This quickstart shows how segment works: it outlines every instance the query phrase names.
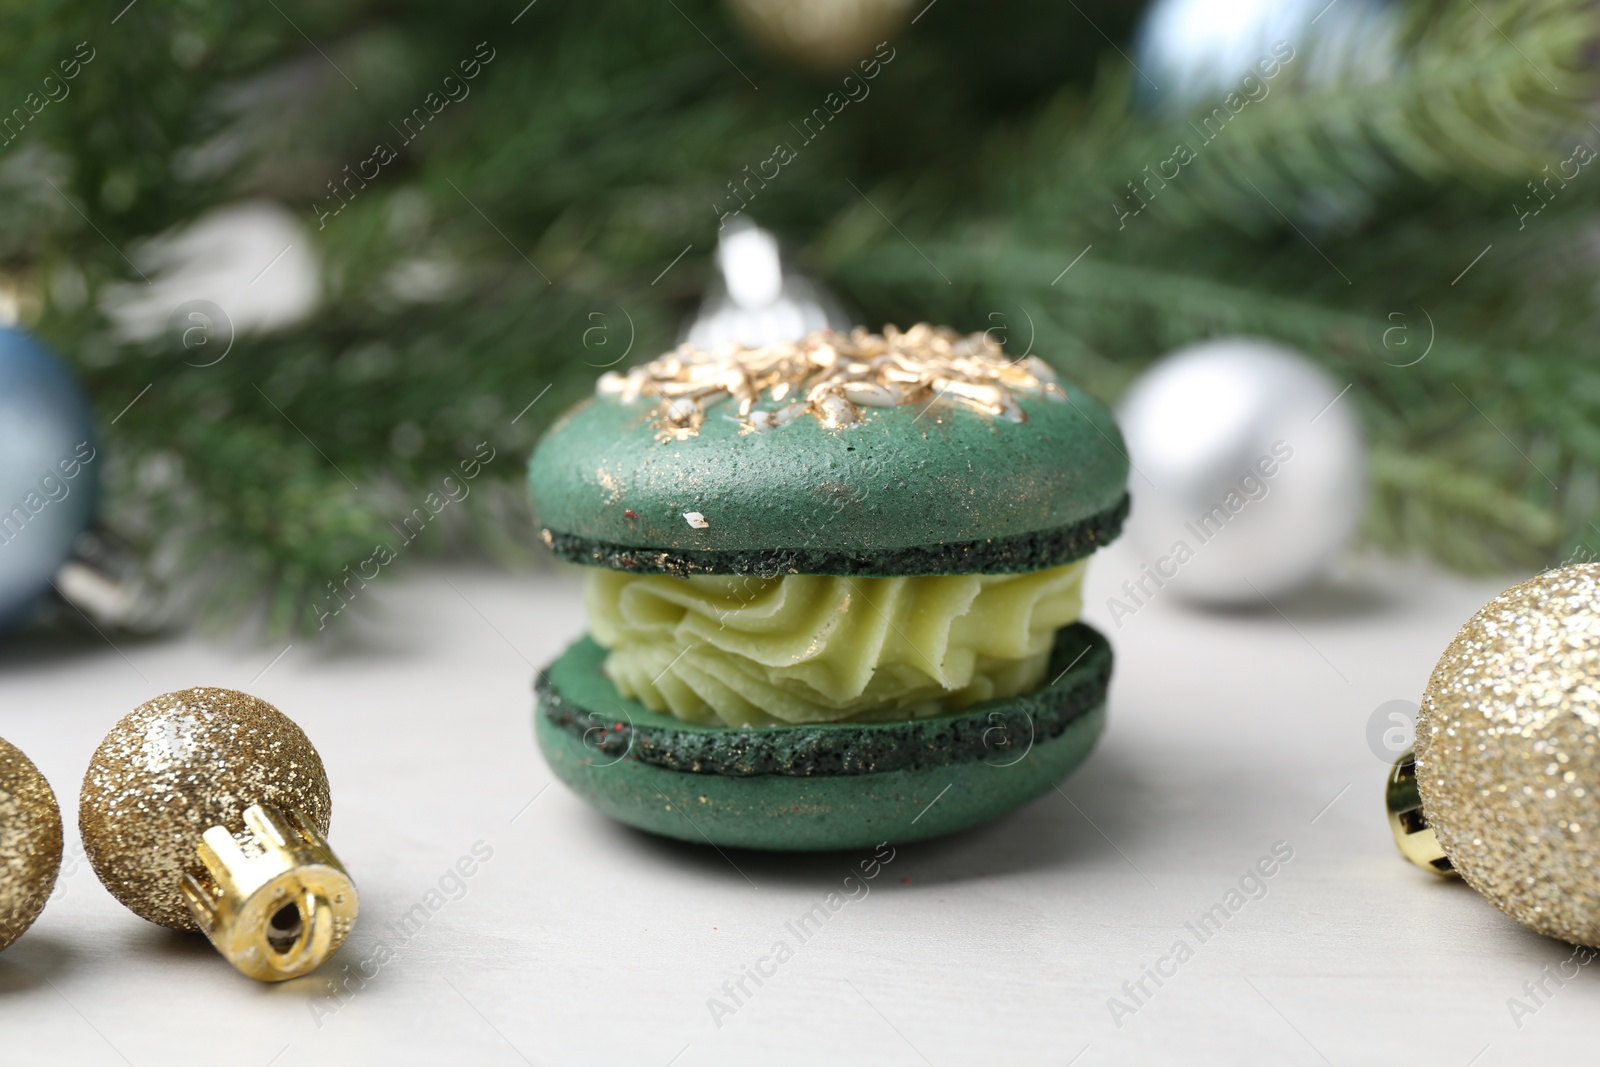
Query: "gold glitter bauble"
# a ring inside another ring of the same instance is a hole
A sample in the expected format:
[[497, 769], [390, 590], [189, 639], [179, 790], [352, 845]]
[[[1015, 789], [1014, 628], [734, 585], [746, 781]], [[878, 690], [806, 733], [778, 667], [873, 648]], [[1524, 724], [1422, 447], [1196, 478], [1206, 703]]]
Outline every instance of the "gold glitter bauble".
[[39, 770], [16, 748], [0, 738], [0, 951], [4, 950], [32, 925], [42, 910], [55, 885], [63, 852], [62, 822], [56, 797]]
[[240, 691], [201, 687], [165, 694], [144, 704], [118, 722], [97, 749], [86, 772], [80, 802], [80, 829], [88, 857], [101, 881], [120, 902], [145, 919], [174, 929], [199, 930], [179, 890], [184, 872], [201, 868], [196, 849], [208, 827], [223, 825], [244, 848], [255, 848], [244, 820], [245, 809], [260, 803], [295, 811], [325, 837], [332, 811], [329, 788], [321, 758], [299, 727], [271, 705]]
[[1416, 731], [1416, 772], [1426, 819], [1457, 870], [1474, 889], [1507, 914], [1535, 931], [1578, 944], [1600, 946], [1600, 564], [1582, 564], [1548, 572], [1506, 591], [1481, 609], [1459, 632], [1436, 665], [1421, 704]]
[[798, 65], [822, 71], [841, 69], [873, 57], [875, 46], [900, 33], [910, 12], [910, 0], [727, 0], [734, 17], [760, 46]]

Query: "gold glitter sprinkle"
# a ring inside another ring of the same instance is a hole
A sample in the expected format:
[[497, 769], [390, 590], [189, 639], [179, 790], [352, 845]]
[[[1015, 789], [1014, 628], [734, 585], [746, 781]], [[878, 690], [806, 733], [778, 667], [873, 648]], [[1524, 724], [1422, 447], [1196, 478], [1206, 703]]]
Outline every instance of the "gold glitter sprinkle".
[[4, 950], [32, 925], [42, 910], [55, 885], [63, 851], [62, 821], [55, 795], [37, 768], [16, 748], [0, 738], [0, 951]]
[[271, 705], [239, 691], [214, 688], [196, 688], [162, 695], [137, 708], [114, 726], [93, 755], [80, 796], [80, 828], [88, 857], [101, 881], [119, 901], [147, 920], [176, 929], [198, 930], [179, 889], [185, 872], [202, 870], [195, 851], [205, 830], [214, 825], [225, 826], [245, 850], [256, 847], [243, 819], [245, 808], [262, 803], [297, 812], [322, 835], [327, 835], [331, 811], [329, 787], [320, 757], [299, 727]]
[[1600, 946], [1600, 800], [1594, 789], [1600, 781], [1600, 564], [1583, 564], [1547, 572], [1500, 595], [1478, 612], [1455, 637], [1433, 671], [1420, 709], [1416, 737], [1417, 775], [1426, 818], [1459, 872], [1470, 885], [1508, 915], [1536, 931], [1578, 944]]
[[[597, 393], [631, 404], [643, 397], [658, 398], [657, 435], [661, 440], [681, 440], [698, 435], [712, 405], [734, 399], [742, 433], [770, 432], [808, 414], [830, 430], [861, 423], [864, 409], [944, 403], [1017, 422], [1027, 418], [1015, 400], [1018, 394], [1066, 400], [1053, 369], [1035, 356], [1011, 360], [986, 332], [962, 336], [948, 328], [919, 324], [903, 333], [888, 325], [881, 336], [859, 328], [846, 335], [825, 329], [798, 341], [751, 348], [728, 344], [706, 352], [687, 344], [624, 375], [609, 371], [597, 381]], [[756, 409], [764, 394], [777, 407]]]

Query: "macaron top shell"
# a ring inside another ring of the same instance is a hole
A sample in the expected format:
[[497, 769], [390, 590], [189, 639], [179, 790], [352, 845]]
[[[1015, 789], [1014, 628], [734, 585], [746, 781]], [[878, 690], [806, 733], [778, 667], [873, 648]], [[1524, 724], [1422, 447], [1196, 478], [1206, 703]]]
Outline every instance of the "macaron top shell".
[[[688, 371], [670, 355], [652, 365], [654, 376], [609, 377], [598, 394], [565, 414], [538, 445], [529, 466], [530, 491], [545, 540], [568, 558], [617, 568], [676, 572], [905, 574], [1039, 569], [1081, 557], [1116, 535], [1126, 508], [1127, 461], [1119, 432], [1108, 410], [1035, 359], [1012, 361], [982, 340], [917, 326], [904, 334], [817, 334], [793, 347], [827, 345], [823, 358], [843, 360], [877, 351], [875, 380], [860, 360], [841, 364], [844, 382], [802, 362], [794, 389], [758, 389], [776, 378], [754, 375], [762, 349], [690, 354]], [[727, 392], [699, 388], [692, 403], [671, 395], [672, 379], [710, 374], [708, 363], [733, 383]]]

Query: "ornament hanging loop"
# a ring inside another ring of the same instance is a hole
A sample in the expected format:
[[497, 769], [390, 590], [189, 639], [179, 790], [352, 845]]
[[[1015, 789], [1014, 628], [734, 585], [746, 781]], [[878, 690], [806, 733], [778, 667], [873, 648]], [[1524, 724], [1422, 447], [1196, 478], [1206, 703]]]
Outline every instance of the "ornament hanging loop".
[[296, 812], [284, 812], [270, 805], [255, 805], [244, 811], [245, 834], [237, 838], [221, 825], [208, 828], [195, 852], [200, 865], [186, 874], [181, 888], [186, 904], [203, 932], [221, 954], [243, 974], [260, 981], [282, 981], [308, 974], [338, 950], [348, 935], [358, 911], [357, 889], [323, 837]]
[[1391, 827], [1399, 850], [1404, 857], [1417, 866], [1442, 877], [1458, 876], [1452, 862], [1439, 843], [1425, 816], [1416, 777], [1415, 753], [1408, 749], [1394, 764], [1386, 788], [1386, 803]]

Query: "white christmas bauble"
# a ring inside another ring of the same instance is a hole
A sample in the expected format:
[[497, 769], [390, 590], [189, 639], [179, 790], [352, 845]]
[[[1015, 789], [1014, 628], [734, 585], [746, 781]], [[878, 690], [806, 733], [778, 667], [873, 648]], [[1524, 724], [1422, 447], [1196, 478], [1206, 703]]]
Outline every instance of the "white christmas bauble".
[[1242, 604], [1277, 598], [1306, 586], [1348, 542], [1360, 521], [1365, 492], [1365, 454], [1360, 430], [1347, 388], [1293, 349], [1262, 340], [1236, 338], [1206, 342], [1181, 349], [1153, 365], [1124, 396], [1117, 413], [1134, 470], [1131, 479], [1133, 507], [1125, 533], [1158, 579], [1187, 599], [1210, 604]]
[[1180, 112], [1216, 107], [1250, 75], [1262, 82], [1261, 60], [1283, 60], [1283, 53], [1274, 51], [1281, 41], [1291, 49], [1291, 58], [1279, 65], [1294, 81], [1323, 86], [1381, 82], [1392, 73], [1399, 59], [1400, 16], [1388, 0], [1172, 0], [1156, 0], [1145, 13], [1134, 40], [1134, 61], [1141, 75], [1139, 88], [1145, 99], [1159, 109]]
[[797, 340], [812, 332], [830, 327], [845, 333], [852, 325], [831, 295], [811, 280], [785, 270], [777, 237], [742, 217], [732, 217], [723, 224], [716, 253], [717, 277], [694, 320], [685, 327], [683, 339], [705, 351], [729, 343], [755, 347]]
[[253, 200], [220, 207], [189, 224], [141, 244], [131, 251], [148, 281], [107, 285], [103, 305], [124, 338], [146, 341], [174, 328], [194, 366], [220, 359], [236, 333], [266, 333], [302, 322], [318, 305], [321, 287], [320, 268], [311, 231], [300, 217], [275, 201]]

